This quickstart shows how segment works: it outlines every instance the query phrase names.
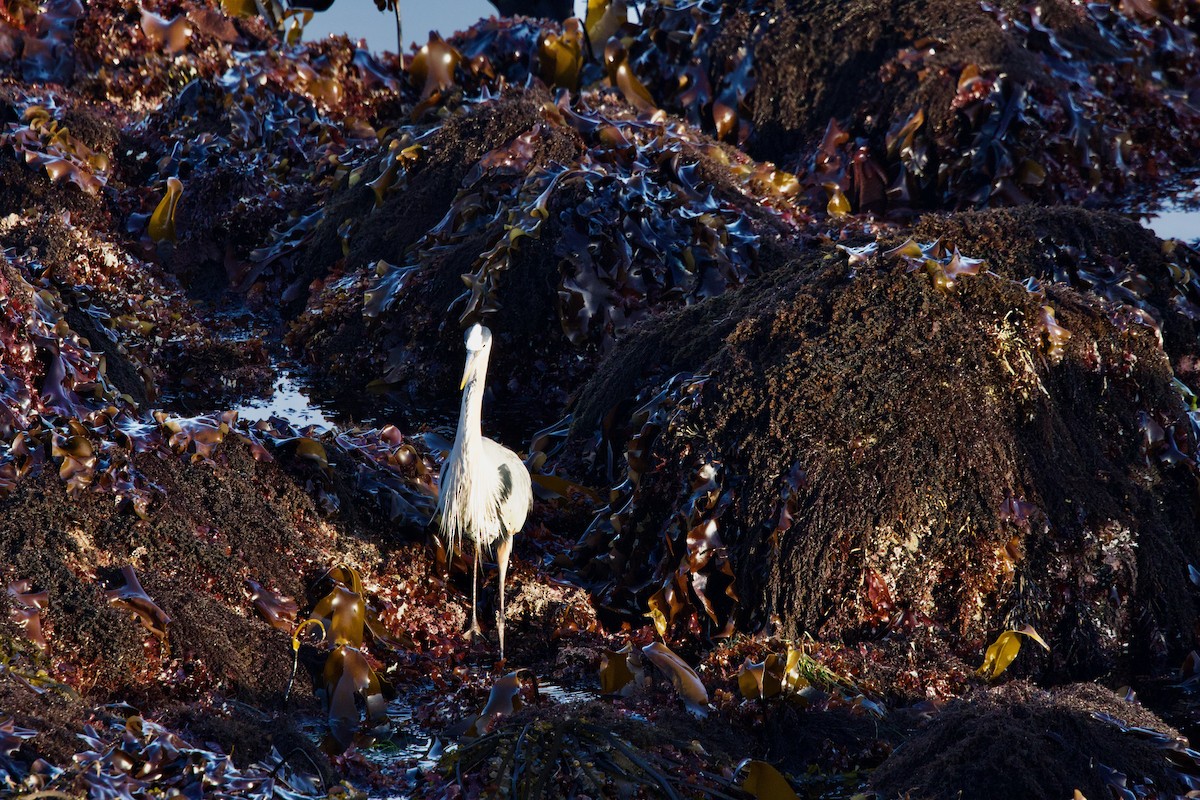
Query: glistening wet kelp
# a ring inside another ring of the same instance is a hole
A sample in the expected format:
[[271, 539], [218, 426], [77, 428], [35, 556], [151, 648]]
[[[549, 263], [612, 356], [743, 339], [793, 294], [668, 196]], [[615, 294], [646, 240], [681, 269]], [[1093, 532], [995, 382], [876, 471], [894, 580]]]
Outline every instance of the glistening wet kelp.
[[[358, 354], [379, 379], [416, 388], [418, 377], [427, 374], [435, 380], [420, 387], [426, 393], [450, 382], [425, 353], [453, 335], [433, 322], [447, 307], [463, 323], [485, 318], [502, 336], [524, 330], [535, 336], [523, 350], [500, 351], [519, 386], [531, 383], [530, 356], [543, 360], [539, 372], [565, 367], [573, 360], [569, 353], [605, 350], [636, 321], [671, 306], [708, 297], [743, 283], [757, 274], [760, 249], [780, 250], [779, 238], [803, 216], [790, 202], [797, 186], [770, 166], [751, 162], [674, 123], [643, 119], [600, 95], [586, 95], [577, 102], [562, 94], [556, 103], [486, 101], [465, 119], [428, 137], [395, 181], [411, 191], [446, 174], [439, 162], [460, 149], [455, 140], [469, 124], [499, 125], [514, 132], [514, 111], [529, 121], [466, 169], [459, 167], [458, 191], [442, 218], [413, 240], [404, 262], [375, 262], [373, 270], [333, 282], [299, 322], [292, 338], [306, 343], [317, 360], [342, 369], [363, 367], [343, 353], [326, 360], [318, 354], [343, 339], [330, 320], [347, 332], [364, 328], [372, 351]], [[349, 258], [358, 262], [382, 252], [388, 238], [351, 232], [347, 243]], [[526, 317], [517, 320], [503, 310], [522, 295]], [[373, 225], [374, 205], [364, 219], [350, 221], [357, 230]], [[402, 142], [388, 152], [409, 152]], [[386, 218], [393, 200], [378, 211]]]
[[[336, 743], [334, 752], [349, 748], [360, 725], [360, 703], [365, 709], [366, 726], [377, 725], [385, 720], [386, 693], [391, 695], [392, 689], [377, 673], [378, 663], [363, 648], [368, 635], [375, 648], [397, 648], [400, 644], [386, 632], [375, 610], [369, 606], [359, 572], [349, 567], [339, 567], [330, 571], [327, 577], [332, 586], [330, 592], [317, 603], [308, 619], [298, 627], [294, 636], [300, 637], [308, 627], [318, 628], [322, 636], [316, 643], [324, 651], [318, 692], [325, 706], [330, 735]], [[300, 638], [294, 638], [293, 647], [299, 650]]]
[[[54, 768], [39, 759], [30, 764], [15, 763], [4, 775], [11, 788], [44, 796], [82, 794], [134, 800], [158, 795], [165, 789], [186, 797], [218, 794], [223, 797], [295, 800], [358, 796], [346, 787], [326, 785], [312, 763], [294, 753], [283, 755], [274, 750], [264, 761], [239, 769], [227, 754], [195, 745], [168, 728], [137, 715], [135, 708], [115, 706], [83, 731], [81, 748], [67, 769]], [[21, 738], [18, 731], [12, 730], [13, 738]]]
[[1021, 204], [1028, 201], [1077, 202], [1087, 197], [1118, 198], [1139, 183], [1152, 182], [1189, 164], [1187, 153], [1197, 111], [1192, 102], [1200, 53], [1184, 2], [1161, 7], [1126, 3], [1073, 5], [1055, 2], [1039, 6], [996, 3], [901, 4], [881, 12], [874, 4], [818, 4], [801, 9], [758, 2], [742, 6], [649, 4], [630, 47], [632, 65], [660, 104], [724, 139], [743, 142], [758, 157], [801, 166], [801, 180], [817, 194], [831, 183], [856, 211]]

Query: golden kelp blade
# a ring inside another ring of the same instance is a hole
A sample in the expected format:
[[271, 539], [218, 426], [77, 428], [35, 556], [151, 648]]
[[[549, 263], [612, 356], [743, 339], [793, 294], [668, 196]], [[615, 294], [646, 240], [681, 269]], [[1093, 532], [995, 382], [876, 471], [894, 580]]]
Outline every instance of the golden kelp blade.
[[993, 680], [1001, 675], [1008, 667], [1020, 652], [1021, 641], [1019, 636], [1027, 636], [1035, 641], [1048, 651], [1050, 647], [1033, 628], [1028, 625], [1019, 630], [1007, 630], [1001, 633], [985, 653], [984, 662], [975, 674], [985, 677], [989, 680]]
[[462, 55], [434, 32], [427, 43], [418, 50], [409, 67], [410, 77], [414, 86], [420, 86], [422, 90], [420, 99], [424, 101], [430, 98], [434, 93], [443, 91], [455, 85], [455, 69], [463, 60]]
[[604, 650], [601, 657], [600, 680], [602, 692], [607, 695], [617, 695], [628, 696], [641, 686], [644, 676], [644, 672], [639, 657], [635, 654], [631, 644], [627, 644], [619, 651]]
[[608, 41], [628, 18], [628, 9], [626, 0], [588, 0], [587, 9], [584, 23], [593, 58], [599, 58]]
[[581, 484], [576, 483], [560, 476], [551, 474], [535, 474], [530, 477], [535, 485], [549, 494], [568, 499], [575, 495], [582, 495], [594, 503], [601, 503], [601, 497], [597, 491]]
[[798, 796], [778, 770], [767, 762], [755, 760], [748, 760], [739, 766], [739, 773], [743, 767], [747, 770], [747, 775], [742, 787], [744, 791], [758, 800], [799, 800]]
[[241, 18], [250, 18], [258, 14], [256, 3], [252, 0], [221, 0], [221, 7], [225, 14]]
[[685, 702], [685, 706], [691, 711], [701, 716], [707, 715], [709, 700], [707, 690], [696, 672], [676, 654], [660, 642], [655, 642], [642, 648], [642, 653], [661, 671], [669, 677], [676, 691]]
[[340, 744], [347, 745], [360, 722], [360, 712], [356, 696], [362, 698], [368, 722], [377, 722], [385, 718], [386, 701], [383, 696], [383, 686], [379, 677], [361, 651], [349, 645], [342, 645], [331, 653], [324, 666], [322, 673], [323, 689], [325, 693], [330, 732]]
[[166, 54], [176, 54], [185, 49], [194, 33], [192, 27], [185, 14], [180, 14], [169, 20], [143, 9], [141, 13], [141, 27], [148, 40], [161, 47]]
[[538, 44], [538, 71], [543, 80], [552, 86], [564, 87], [572, 91], [577, 91], [583, 62], [583, 36], [578, 19], [571, 18], [564, 23], [562, 36], [551, 33], [544, 33]]
[[1026, 636], [1038, 643], [1041, 646], [1048, 652], [1050, 651], [1050, 646], [1031, 625], [1026, 625], [1016, 631], [1016, 632]]
[[1058, 324], [1053, 307], [1049, 305], [1042, 305], [1041, 310], [1041, 316], [1040, 323], [1042, 328], [1044, 339], [1043, 345], [1046, 353], [1052, 362], [1056, 363], [1061, 360], [1065, 352], [1066, 345], [1072, 335], [1070, 331]]
[[638, 79], [631, 68], [625, 46], [618, 40], [612, 39], [604, 50], [604, 64], [611, 83], [619, 89], [626, 100], [641, 113], [654, 113], [658, 109], [649, 91]]
[[495, 717], [510, 715], [520, 710], [523, 704], [520, 694], [521, 685], [520, 671], [513, 671], [498, 679], [493, 685], [490, 691], [488, 700], [475, 723], [475, 728], [478, 733], [484, 732]]
[[649, 616], [652, 621], [659, 636], [665, 637], [669, 628], [670, 620], [668, 616], [669, 606], [665, 598], [665, 589], [661, 588], [648, 599]]
[[148, 224], [148, 234], [155, 243], [166, 240], [176, 242], [175, 216], [178, 202], [183, 190], [183, 183], [177, 177], [170, 177], [167, 181], [167, 192], [154, 211]]
[[829, 196], [827, 207], [827, 213], [833, 217], [840, 217], [849, 214], [851, 210], [851, 205], [839, 186], [834, 182], [823, 184]]
[[994, 679], [1004, 672], [1020, 651], [1020, 639], [1013, 631], [1005, 631], [999, 635], [995, 641], [987, 648], [983, 664], [976, 670], [976, 674], [986, 677], [990, 680]]
[[645, 113], [653, 113], [658, 110], [655, 101], [647, 88], [635, 75], [626, 56], [616, 68], [616, 85], [626, 100], [640, 112]]
[[126, 585], [115, 589], [105, 590], [104, 594], [109, 603], [126, 609], [134, 613], [145, 628], [160, 639], [167, 639], [168, 629], [172, 620], [144, 590], [132, 566], [126, 566], [120, 570]]
[[775, 654], [769, 654], [761, 663], [753, 663], [748, 657], [739, 672], [737, 678], [739, 689], [744, 697], [748, 699], [766, 699], [779, 694], [783, 690], [784, 670], [784, 664], [781, 658]]

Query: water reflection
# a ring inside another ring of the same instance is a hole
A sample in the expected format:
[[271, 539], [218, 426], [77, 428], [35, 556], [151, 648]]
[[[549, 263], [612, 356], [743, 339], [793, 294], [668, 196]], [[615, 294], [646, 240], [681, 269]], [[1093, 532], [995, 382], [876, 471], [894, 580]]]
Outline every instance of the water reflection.
[[1140, 210], [1137, 215], [1150, 230], [1163, 239], [1178, 239], [1189, 242], [1200, 240], [1200, 176], [1192, 176], [1183, 186]]
[[274, 364], [277, 379], [271, 394], [264, 398], [248, 398], [234, 407], [243, 421], [254, 422], [275, 417], [282, 418], [299, 427], [314, 426], [321, 431], [337, 428], [396, 426], [402, 430], [411, 432], [421, 430], [449, 431], [452, 437], [457, 409], [437, 409], [416, 407], [399, 392], [366, 389], [356, 390], [338, 390], [323, 386], [311, 380], [305, 372], [291, 363], [279, 362]]

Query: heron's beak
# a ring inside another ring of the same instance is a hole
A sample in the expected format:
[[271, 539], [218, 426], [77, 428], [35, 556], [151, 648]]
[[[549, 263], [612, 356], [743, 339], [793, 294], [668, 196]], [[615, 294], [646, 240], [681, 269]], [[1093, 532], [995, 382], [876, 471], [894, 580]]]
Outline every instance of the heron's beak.
[[472, 375], [474, 370], [477, 356], [476, 352], [470, 352], [467, 359], [460, 385], [460, 391], [464, 390]]

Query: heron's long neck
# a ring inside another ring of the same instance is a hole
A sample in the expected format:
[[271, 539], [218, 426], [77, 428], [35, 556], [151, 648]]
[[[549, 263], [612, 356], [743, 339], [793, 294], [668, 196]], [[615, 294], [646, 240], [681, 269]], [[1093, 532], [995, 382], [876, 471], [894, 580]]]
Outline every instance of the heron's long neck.
[[487, 352], [479, 354], [476, 358], [464, 389], [458, 427], [457, 445], [461, 451], [479, 451], [482, 442], [481, 426], [482, 406], [488, 357]]

